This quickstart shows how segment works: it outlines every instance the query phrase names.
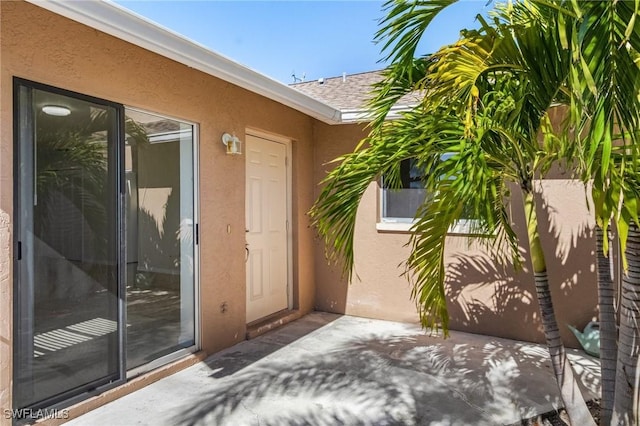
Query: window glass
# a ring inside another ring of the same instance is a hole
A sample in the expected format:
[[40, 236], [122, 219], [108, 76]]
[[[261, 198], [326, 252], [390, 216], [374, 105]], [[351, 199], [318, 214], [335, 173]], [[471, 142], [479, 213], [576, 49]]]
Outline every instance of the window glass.
[[[196, 272], [195, 258], [197, 239], [194, 158], [197, 127], [192, 124], [126, 108], [119, 104], [27, 81], [15, 79], [16, 106], [15, 119], [18, 164], [15, 170], [16, 212], [16, 249], [13, 364], [14, 371], [13, 404], [16, 408], [45, 408], [80, 395], [124, 382], [126, 370], [133, 375], [160, 365], [196, 348]], [[124, 194], [125, 206], [120, 204]]]
[[[403, 223], [410, 224], [414, 222], [417, 211], [424, 202], [428, 195], [423, 182], [426, 175], [425, 169], [419, 165], [417, 159], [411, 158], [402, 161], [400, 167], [400, 177], [401, 189], [390, 188], [385, 183], [384, 175], [382, 181], [382, 207], [381, 222], [386, 223]], [[466, 233], [470, 228], [470, 223], [474, 218], [471, 209], [465, 207], [458, 222], [451, 232], [457, 232]], [[449, 158], [454, 154], [450, 153], [446, 153], [441, 156], [442, 161]]]
[[127, 239], [127, 368], [132, 369], [181, 349], [195, 345], [194, 264], [194, 175], [193, 164], [194, 126], [189, 123], [127, 108], [126, 116], [125, 173], [126, 185]]
[[97, 387], [120, 379], [119, 309], [120, 289], [118, 274], [119, 246], [118, 231], [120, 224], [118, 213], [118, 107], [104, 102], [57, 91], [26, 82], [17, 85], [18, 105], [15, 118], [18, 124], [17, 216], [18, 263], [16, 267], [14, 365], [14, 407], [19, 408], [41, 408]]
[[415, 216], [417, 210], [424, 202], [426, 194], [422, 180], [424, 176], [424, 169], [419, 166], [414, 158], [402, 161], [400, 168], [400, 173], [401, 189], [390, 189], [385, 183], [384, 176], [382, 180], [382, 220], [386, 222], [412, 222]]

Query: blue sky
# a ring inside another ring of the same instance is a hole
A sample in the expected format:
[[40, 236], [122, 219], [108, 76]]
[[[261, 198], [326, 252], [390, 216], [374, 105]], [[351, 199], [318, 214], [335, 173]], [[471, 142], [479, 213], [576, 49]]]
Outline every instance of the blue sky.
[[[382, 68], [380, 46], [373, 43], [374, 35], [378, 27], [378, 20], [384, 16], [381, 1], [192, 1], [116, 0], [119, 4], [238, 62], [284, 83], [291, 83], [293, 71], [299, 78], [305, 73], [307, 81], [325, 77], [339, 76], [344, 72], [350, 74], [374, 70]], [[470, 0], [457, 3], [446, 10], [433, 24], [422, 43], [420, 53], [430, 53], [442, 45], [453, 42], [457, 39], [461, 28], [475, 27], [475, 15], [487, 11], [486, 0], [475, 1]]]

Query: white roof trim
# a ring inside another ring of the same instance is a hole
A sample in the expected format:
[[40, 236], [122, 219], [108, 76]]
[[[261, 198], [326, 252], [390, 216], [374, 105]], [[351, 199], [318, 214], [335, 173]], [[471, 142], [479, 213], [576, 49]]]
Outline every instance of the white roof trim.
[[[342, 118], [341, 123], [344, 124], [366, 122], [373, 120], [373, 115], [370, 110], [362, 109], [342, 109]], [[384, 119], [389, 120], [393, 120], [401, 117], [401, 113], [409, 111], [417, 105], [394, 105], [389, 111]]]
[[26, 0], [29, 2], [55, 13], [96, 29], [216, 77], [273, 100], [329, 124], [340, 124], [342, 120], [340, 111], [260, 73], [250, 69], [189, 39], [110, 1]]

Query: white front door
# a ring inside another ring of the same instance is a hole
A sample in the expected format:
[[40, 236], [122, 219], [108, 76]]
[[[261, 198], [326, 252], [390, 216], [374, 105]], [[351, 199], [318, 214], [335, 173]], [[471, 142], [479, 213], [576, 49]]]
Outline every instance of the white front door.
[[288, 307], [288, 282], [287, 211], [287, 162], [286, 158], [287, 148], [285, 144], [254, 136], [246, 135], [246, 239], [248, 252], [246, 270], [247, 292], [247, 322], [251, 322]]

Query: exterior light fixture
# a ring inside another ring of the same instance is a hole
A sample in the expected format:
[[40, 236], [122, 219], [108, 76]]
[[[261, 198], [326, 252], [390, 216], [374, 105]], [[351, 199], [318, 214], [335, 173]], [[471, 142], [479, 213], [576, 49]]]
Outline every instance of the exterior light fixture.
[[46, 114], [53, 116], [67, 116], [71, 114], [71, 110], [68, 107], [56, 105], [46, 105], [42, 107], [42, 111]]
[[226, 155], [242, 155], [242, 143], [239, 139], [235, 134], [231, 135], [225, 132], [222, 136], [222, 142], [226, 147]]

